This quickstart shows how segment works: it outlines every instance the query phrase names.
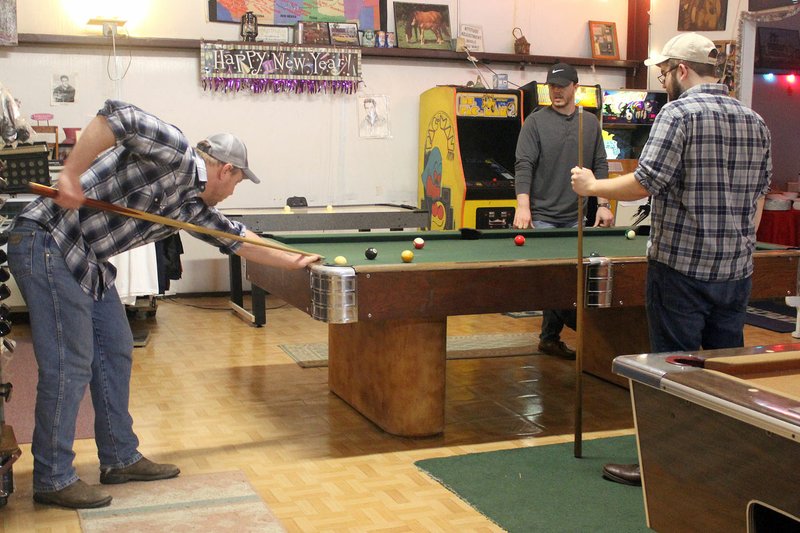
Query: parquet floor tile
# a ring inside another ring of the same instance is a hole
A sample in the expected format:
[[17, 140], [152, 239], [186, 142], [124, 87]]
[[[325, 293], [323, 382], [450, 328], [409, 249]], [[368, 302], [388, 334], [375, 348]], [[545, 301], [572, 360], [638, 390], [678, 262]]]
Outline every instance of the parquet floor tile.
[[[131, 408], [143, 453], [156, 460], [178, 463], [185, 475], [241, 469], [282, 524], [291, 532], [342, 531], [374, 532], [443, 531], [500, 532], [499, 528], [413, 465], [419, 459], [571, 441], [575, 375], [573, 363], [543, 356], [453, 360], [447, 364], [446, 430], [442, 435], [421, 439], [398, 438], [384, 433], [327, 390], [327, 368], [302, 369], [283, 353], [278, 345], [326, 341], [326, 326], [287, 306], [271, 301], [265, 328], [252, 328], [230, 312], [224, 297], [167, 299], [159, 302], [156, 317], [134, 324], [150, 330], [149, 344], [134, 351]], [[24, 445], [22, 457], [13, 469], [17, 489], [0, 513], [3, 532], [80, 532], [76, 512], [33, 505], [30, 488], [32, 463], [29, 445]], [[588, 437], [633, 433], [628, 391], [589, 376], [584, 379], [584, 427]], [[453, 317], [447, 323], [450, 335], [538, 332], [540, 318], [516, 319], [500, 315]], [[76, 441], [76, 466], [81, 477], [90, 483], [98, 483], [95, 445], [91, 440]], [[748, 344], [791, 342], [791, 336], [748, 327], [745, 338]], [[25, 324], [14, 326], [14, 336], [21, 338], [28, 334]], [[564, 341], [574, 343], [574, 333], [565, 331]]]

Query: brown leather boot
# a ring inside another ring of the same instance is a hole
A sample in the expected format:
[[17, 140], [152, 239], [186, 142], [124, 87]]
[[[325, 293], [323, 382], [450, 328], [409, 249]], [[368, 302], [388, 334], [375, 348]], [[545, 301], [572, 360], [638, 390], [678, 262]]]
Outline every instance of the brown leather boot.
[[34, 492], [33, 497], [34, 501], [42, 504], [53, 505], [70, 508], [94, 508], [108, 506], [112, 500], [112, 496], [95, 486], [91, 486], [80, 480], [64, 488], [57, 491], [47, 492]]
[[130, 481], [151, 481], [172, 478], [177, 476], [181, 472], [176, 465], [155, 463], [143, 457], [140, 460], [133, 464], [123, 468], [111, 468], [101, 470], [100, 481], [103, 484], [118, 484]]
[[538, 346], [539, 351], [548, 355], [559, 357], [565, 359], [574, 360], [576, 357], [576, 352], [568, 347], [563, 341], [547, 340], [541, 340]]

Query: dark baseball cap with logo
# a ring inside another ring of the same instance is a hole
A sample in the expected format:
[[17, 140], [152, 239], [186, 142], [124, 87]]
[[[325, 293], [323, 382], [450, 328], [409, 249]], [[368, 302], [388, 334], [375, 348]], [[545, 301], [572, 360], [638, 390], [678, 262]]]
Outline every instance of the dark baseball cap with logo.
[[565, 63], [557, 63], [550, 68], [547, 75], [546, 83], [564, 87], [572, 83], [578, 83], [578, 74], [574, 67]]
[[228, 163], [241, 170], [248, 179], [255, 183], [260, 183], [260, 179], [249, 169], [246, 145], [235, 136], [229, 133], [219, 133], [210, 136], [204, 141], [198, 144], [198, 149], [205, 152], [210, 156], [224, 163]]

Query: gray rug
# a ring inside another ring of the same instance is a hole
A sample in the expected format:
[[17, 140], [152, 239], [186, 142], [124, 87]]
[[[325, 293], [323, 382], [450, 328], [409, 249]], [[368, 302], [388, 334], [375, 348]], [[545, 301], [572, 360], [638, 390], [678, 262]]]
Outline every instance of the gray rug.
[[[448, 336], [447, 341], [447, 359], [453, 359], [480, 358], [485, 357], [504, 357], [537, 354], [538, 334], [530, 333], [523, 334], [500, 334], [457, 336]], [[281, 349], [303, 368], [323, 367], [327, 366], [328, 356], [328, 348], [327, 343], [310, 343], [306, 344], [278, 345]]]

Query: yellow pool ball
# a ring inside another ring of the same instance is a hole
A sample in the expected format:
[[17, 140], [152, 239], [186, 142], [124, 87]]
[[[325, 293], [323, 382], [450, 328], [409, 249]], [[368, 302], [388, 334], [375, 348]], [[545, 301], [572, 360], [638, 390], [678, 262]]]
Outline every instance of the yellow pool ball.
[[625, 235], [627, 239], [631, 240], [635, 238], [636, 237], [636, 233], [635, 231], [631, 229], [632, 230], [628, 230]]
[[413, 261], [414, 257], [414, 253], [410, 250], [406, 250], [402, 251], [401, 256], [402, 261], [408, 263]]
[[337, 265], [342, 266], [347, 264], [347, 259], [343, 256], [336, 256], [334, 259], [334, 263]]

